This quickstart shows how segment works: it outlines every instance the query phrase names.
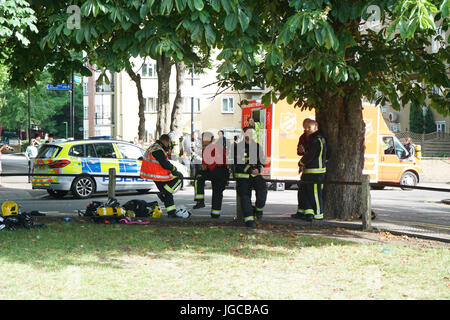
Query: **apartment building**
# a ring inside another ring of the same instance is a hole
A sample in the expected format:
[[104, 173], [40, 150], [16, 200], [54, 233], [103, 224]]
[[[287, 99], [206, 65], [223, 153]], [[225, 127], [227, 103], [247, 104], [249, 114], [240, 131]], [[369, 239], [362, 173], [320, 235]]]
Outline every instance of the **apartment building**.
[[[111, 83], [99, 85], [97, 80], [101, 71], [95, 71], [93, 76], [84, 79], [84, 137], [95, 136], [111, 136], [132, 142], [138, 135], [138, 99], [136, 85], [125, 71], [108, 75]], [[185, 76], [185, 81], [182, 93], [184, 100], [182, 111], [181, 124], [183, 133], [190, 134], [192, 122], [194, 130], [212, 130], [216, 135], [218, 130], [225, 129], [241, 128], [241, 118], [242, 114], [240, 104], [242, 100], [260, 99], [265, 92], [264, 88], [257, 87], [246, 91], [225, 90], [218, 87], [216, 75], [217, 65], [201, 74], [197, 73], [192, 74], [191, 69], [187, 66]], [[158, 82], [156, 68], [156, 61], [147, 57], [131, 60], [135, 66], [135, 72], [140, 73], [145, 106], [145, 120], [146, 142], [155, 137], [157, 117]], [[173, 64], [170, 79], [170, 102], [172, 106], [176, 95], [176, 68]], [[194, 110], [193, 117], [191, 113], [192, 105]]]

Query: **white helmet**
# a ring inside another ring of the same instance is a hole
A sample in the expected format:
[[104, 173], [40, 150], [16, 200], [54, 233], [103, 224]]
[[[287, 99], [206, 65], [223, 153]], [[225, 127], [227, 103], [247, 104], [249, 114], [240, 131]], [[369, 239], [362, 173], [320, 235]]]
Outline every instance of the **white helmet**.
[[182, 205], [176, 209], [175, 215], [181, 218], [185, 219], [190, 217], [191, 213]]

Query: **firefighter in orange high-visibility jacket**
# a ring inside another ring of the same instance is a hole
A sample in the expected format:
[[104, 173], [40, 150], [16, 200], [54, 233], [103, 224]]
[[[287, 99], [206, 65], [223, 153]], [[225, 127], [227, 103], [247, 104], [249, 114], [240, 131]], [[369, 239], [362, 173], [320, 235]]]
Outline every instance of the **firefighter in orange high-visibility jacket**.
[[323, 206], [322, 193], [323, 185], [321, 182], [325, 181], [326, 169], [326, 162], [329, 157], [329, 153], [327, 149], [327, 144], [325, 139], [318, 130], [318, 126], [316, 121], [310, 119], [304, 127], [308, 140], [304, 147], [303, 157], [299, 162], [299, 170], [302, 174], [301, 178], [302, 186], [299, 198], [298, 209], [296, 214], [291, 215], [290, 217], [302, 219], [309, 221], [323, 219]]
[[180, 172], [178, 172], [176, 167], [170, 163], [168, 155], [169, 147], [171, 141], [169, 135], [163, 134], [157, 141], [146, 150], [142, 163], [140, 177], [153, 180], [160, 192], [157, 194], [160, 200], [164, 203], [168, 216], [172, 218], [185, 217], [178, 214], [178, 212], [174, 202], [173, 194], [181, 184], [183, 176]]

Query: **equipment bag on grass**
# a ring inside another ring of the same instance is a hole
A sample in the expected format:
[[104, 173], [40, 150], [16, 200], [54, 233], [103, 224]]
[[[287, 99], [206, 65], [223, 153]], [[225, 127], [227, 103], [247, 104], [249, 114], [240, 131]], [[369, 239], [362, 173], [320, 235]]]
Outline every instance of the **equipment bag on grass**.
[[147, 202], [143, 200], [134, 199], [127, 202], [123, 205], [123, 208], [127, 211], [127, 215], [130, 217], [156, 217], [155, 214], [157, 214], [162, 210], [158, 210], [159, 208], [158, 203], [157, 201]]

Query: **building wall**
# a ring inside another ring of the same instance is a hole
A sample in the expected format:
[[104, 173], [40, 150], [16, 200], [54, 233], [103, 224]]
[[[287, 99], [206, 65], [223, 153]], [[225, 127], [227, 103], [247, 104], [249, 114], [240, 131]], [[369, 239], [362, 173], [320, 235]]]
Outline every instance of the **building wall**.
[[[215, 85], [216, 77], [216, 68], [212, 68], [203, 74], [194, 76], [193, 87], [191, 83], [191, 74], [186, 74], [183, 92], [186, 105], [182, 113], [181, 125], [183, 133], [191, 134], [191, 100], [192, 96], [196, 107], [198, 98], [200, 102], [200, 111], [195, 110], [193, 122], [195, 130], [203, 131], [210, 130], [217, 135], [217, 131], [224, 128], [240, 128], [242, 114], [239, 102], [244, 99], [261, 99], [263, 90], [256, 90], [248, 92], [238, 92], [230, 89], [223, 91]], [[126, 72], [122, 71], [115, 76], [115, 87], [116, 125], [115, 136], [128, 141], [133, 141], [138, 135], [138, 99], [136, 86]], [[141, 81], [144, 98], [157, 98], [158, 83], [156, 77], [142, 77]], [[156, 110], [148, 110], [145, 114], [145, 126], [148, 137], [154, 138], [157, 118]], [[176, 93], [176, 69], [173, 65], [170, 80], [170, 102], [172, 106]], [[233, 100], [233, 112], [227, 112], [221, 109], [224, 98]], [[142, 67], [143, 59], [135, 59], [134, 62], [137, 70], [142, 73]], [[144, 60], [149, 63], [157, 63], [148, 58]]]
[[[385, 118], [386, 122], [392, 131], [396, 132], [395, 129], [397, 126], [399, 132], [403, 132], [410, 131], [409, 117], [410, 115], [410, 105], [408, 104], [400, 109], [399, 111], [395, 110], [390, 106], [386, 106], [381, 109], [384, 109], [383, 116]], [[445, 117], [443, 116], [433, 109], [431, 109], [433, 114], [434, 122], [440, 122], [445, 124], [445, 132], [450, 134], [450, 116]], [[399, 120], [393, 121], [389, 120], [389, 113], [397, 114], [397, 119]]]

